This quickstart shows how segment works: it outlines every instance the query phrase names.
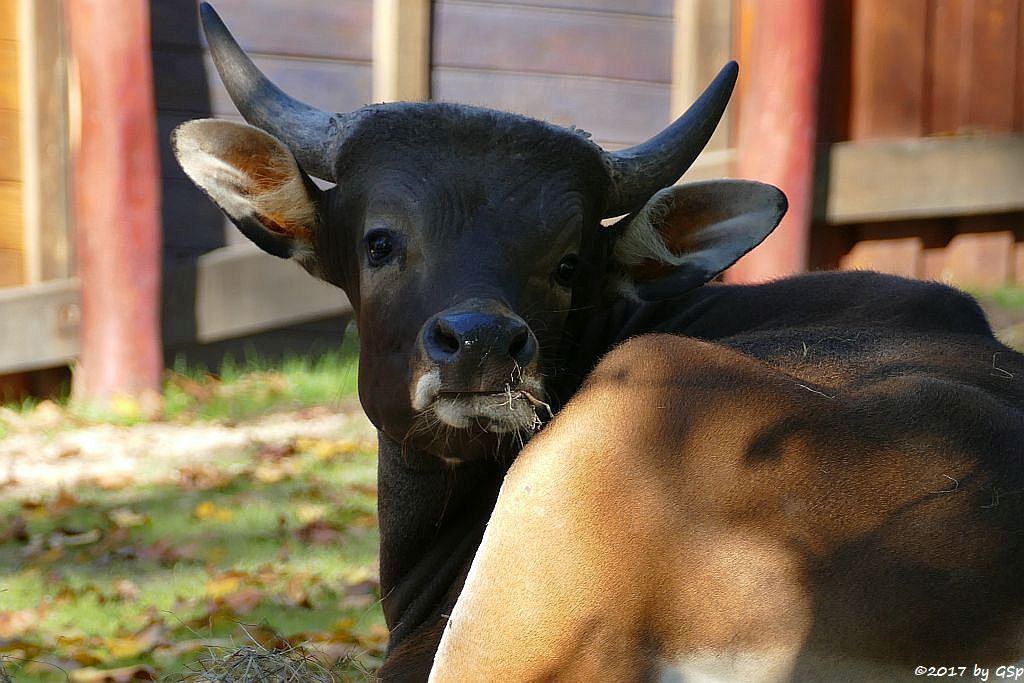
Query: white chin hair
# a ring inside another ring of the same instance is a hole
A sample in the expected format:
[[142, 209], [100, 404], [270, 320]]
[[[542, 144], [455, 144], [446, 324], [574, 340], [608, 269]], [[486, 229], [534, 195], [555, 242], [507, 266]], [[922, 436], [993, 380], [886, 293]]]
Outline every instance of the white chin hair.
[[540, 423], [532, 404], [520, 395], [513, 394], [487, 394], [476, 396], [440, 397], [431, 406], [441, 422], [456, 428], [464, 428], [477, 424], [494, 433], [506, 433], [520, 431], [533, 431]]

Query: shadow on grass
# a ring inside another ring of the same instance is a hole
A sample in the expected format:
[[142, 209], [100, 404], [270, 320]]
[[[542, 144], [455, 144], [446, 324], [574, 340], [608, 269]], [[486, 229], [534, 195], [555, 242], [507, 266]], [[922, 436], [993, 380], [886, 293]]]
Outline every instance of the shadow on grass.
[[212, 466], [180, 473], [180, 481], [111, 491], [88, 487], [40, 498], [0, 502], [0, 597], [0, 656], [35, 661], [19, 669], [17, 681], [68, 680], [57, 669], [144, 667], [161, 675], [182, 673], [208, 648], [312, 646], [330, 661], [355, 658], [364, 671], [378, 662], [386, 636], [378, 603], [375, 456], [370, 452], [283, 453], [224, 469]]

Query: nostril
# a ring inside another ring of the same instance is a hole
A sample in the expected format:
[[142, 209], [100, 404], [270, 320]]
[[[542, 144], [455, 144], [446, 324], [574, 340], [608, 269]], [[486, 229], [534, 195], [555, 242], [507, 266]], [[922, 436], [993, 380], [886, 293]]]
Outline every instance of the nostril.
[[429, 335], [429, 343], [431, 350], [445, 356], [451, 356], [456, 354], [460, 348], [460, 339], [458, 334], [449, 326], [445, 323], [443, 319], [438, 319], [432, 326]]
[[536, 353], [536, 343], [533, 336], [528, 327], [524, 326], [518, 328], [512, 333], [512, 337], [508, 349], [509, 353], [512, 358], [522, 365], [527, 365], [532, 362]]

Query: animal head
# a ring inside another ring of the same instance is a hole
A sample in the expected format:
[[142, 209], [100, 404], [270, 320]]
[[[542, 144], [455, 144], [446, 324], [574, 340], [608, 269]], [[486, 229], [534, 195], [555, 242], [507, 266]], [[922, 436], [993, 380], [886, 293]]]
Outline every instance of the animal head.
[[[726, 107], [738, 70], [728, 63], [690, 110], [650, 141], [616, 153], [603, 150], [583, 132], [508, 113], [447, 103], [374, 104], [349, 113], [327, 113], [292, 99], [271, 83], [241, 50], [212, 8], [204, 4], [201, 15], [215, 64], [235, 104], [250, 125], [213, 119], [186, 122], [174, 132], [173, 149], [186, 172], [254, 243], [271, 254], [296, 261], [310, 273], [343, 289], [351, 300], [360, 336], [360, 397], [370, 420], [390, 437], [447, 458], [456, 445], [464, 452], [490, 449], [502, 435], [529, 433], [551, 397], [571, 310], [594, 310], [624, 293], [638, 298], [678, 295], [714, 277], [765, 238], [785, 212], [785, 198], [774, 187], [740, 180], [673, 186], [706, 144]], [[310, 176], [336, 183], [331, 189], [319, 189]], [[623, 219], [607, 228], [601, 220], [624, 215]]]

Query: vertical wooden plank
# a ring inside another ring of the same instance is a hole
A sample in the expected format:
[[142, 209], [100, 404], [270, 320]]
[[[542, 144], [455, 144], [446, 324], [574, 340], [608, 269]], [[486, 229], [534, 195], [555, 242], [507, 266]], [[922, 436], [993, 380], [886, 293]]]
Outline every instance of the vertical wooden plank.
[[[732, 56], [732, 3], [719, 0], [674, 0], [671, 105], [671, 115], [668, 120], [673, 120], [684, 112], [714, 77], [723, 64]], [[705, 149], [710, 151], [727, 149], [730, 145], [729, 136], [731, 110], [735, 107], [730, 107]]]
[[[1024, 2], [1018, 10], [1017, 35], [1017, 47], [1015, 65], [1016, 78], [1015, 83], [1015, 101], [1014, 132], [1024, 132]], [[1020, 274], [1019, 278], [1024, 281], [1024, 274]]]
[[817, 0], [775, 0], [759, 3], [753, 33], [744, 104], [740, 118], [737, 145], [736, 176], [773, 183], [785, 192], [789, 200], [789, 212], [778, 229], [762, 244], [733, 267], [726, 276], [733, 281], [757, 281], [800, 272], [806, 268], [813, 193], [823, 18], [823, 4]]
[[1014, 236], [1011, 231], [983, 233], [964, 233], [956, 235], [951, 241], [947, 249], [946, 260], [942, 279], [959, 285], [986, 288], [1002, 286], [1012, 282], [1015, 256], [1014, 247]]
[[913, 278], [918, 276], [922, 254], [923, 241], [915, 237], [883, 240], [867, 240], [858, 242], [840, 262], [840, 267], [845, 270], [870, 270]]
[[965, 105], [967, 124], [973, 129], [989, 133], [1003, 133], [1012, 131], [1014, 120], [1014, 89], [1016, 70], [1019, 66], [1015, 61], [1017, 53], [1017, 29], [1020, 0], [974, 0], [971, 27], [971, 68], [969, 80], [962, 85], [967, 96]]
[[70, 196], [68, 162], [67, 94], [66, 53], [62, 0], [21, 0], [23, 34], [21, 79], [23, 139], [22, 143], [26, 264], [26, 281], [32, 283], [69, 276], [72, 272], [69, 226]]
[[18, 40], [17, 24], [18, 0], [0, 0], [0, 41], [9, 41], [14, 42]]
[[23, 283], [25, 276], [24, 268], [23, 199], [22, 193], [21, 144], [20, 116], [21, 96], [19, 89], [19, 0], [0, 0], [0, 21], [5, 24], [0, 30], [0, 165], [0, 251], [0, 287], [14, 286]]
[[967, 113], [964, 108], [965, 98], [962, 86], [967, 80], [970, 70], [970, 62], [968, 57], [970, 32], [968, 22], [970, 0], [931, 0], [931, 10], [929, 20], [930, 40], [927, 71], [928, 108], [925, 129], [925, 133], [953, 133], [966, 121]]
[[4, 110], [0, 110], [0, 180], [19, 180], [21, 176], [21, 157], [20, 148], [19, 117], [18, 113]]
[[854, 7], [852, 45], [852, 59], [851, 138], [855, 140], [891, 137], [918, 136], [923, 133], [925, 55], [927, 19], [926, 0], [858, 0]]
[[22, 251], [23, 247], [22, 226], [23, 209], [20, 183], [9, 181], [0, 181], [0, 248]]
[[824, 40], [822, 59], [822, 87], [819, 110], [819, 141], [827, 143], [849, 140], [851, 93], [851, 73], [853, 0], [831, 0], [825, 3]]
[[15, 286], [21, 284], [23, 280], [23, 256], [20, 249], [15, 250], [0, 248], [0, 288]]
[[373, 97], [375, 101], [410, 101], [427, 100], [430, 95], [430, 57], [431, 5], [430, 0], [374, 0], [373, 20]]
[[156, 140], [156, 123], [150, 53], [149, 13], [147, 0], [77, 0], [66, 5], [73, 58], [77, 64], [79, 109], [81, 130], [75, 135], [73, 188], [78, 272], [82, 282], [81, 353], [71, 387], [76, 400], [103, 405], [121, 397], [131, 397], [151, 406], [158, 405], [163, 360], [159, 326], [160, 278], [159, 167]]
[[18, 73], [17, 43], [9, 41], [0, 41], [0, 109], [15, 111], [19, 110]]
[[922, 279], [933, 281], [943, 281], [944, 275], [946, 271], [946, 256], [947, 250], [943, 247], [935, 247], [933, 248], [926, 248], [922, 250], [919, 272], [916, 276]]

